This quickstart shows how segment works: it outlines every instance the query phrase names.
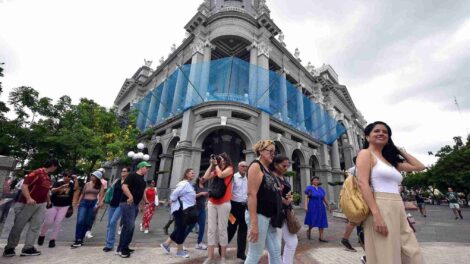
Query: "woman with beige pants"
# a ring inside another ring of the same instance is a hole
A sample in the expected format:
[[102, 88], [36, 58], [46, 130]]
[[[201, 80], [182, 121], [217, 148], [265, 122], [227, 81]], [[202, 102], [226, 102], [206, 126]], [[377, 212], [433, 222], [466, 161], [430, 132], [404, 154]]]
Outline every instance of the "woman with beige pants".
[[233, 165], [231, 160], [225, 152], [215, 157], [211, 157], [210, 165], [203, 177], [205, 180], [210, 180], [216, 177], [223, 179], [226, 189], [225, 195], [220, 198], [211, 197], [211, 193], [209, 190], [208, 215], [208, 257], [203, 264], [210, 264], [215, 262], [214, 257], [214, 250], [216, 245], [221, 245], [221, 257], [220, 264], [225, 264], [226, 249], [228, 244], [228, 233], [227, 229], [229, 216], [231, 209], [232, 188], [233, 176]]
[[357, 174], [361, 191], [366, 202], [370, 209], [371, 213], [364, 223], [366, 259], [368, 264], [398, 264], [403, 263], [418, 264], [425, 263], [415, 236], [408, 223], [404, 207], [399, 191], [399, 186], [402, 180], [402, 176], [399, 171], [420, 171], [425, 168], [423, 164], [403, 149], [398, 149], [394, 144], [391, 138], [392, 131], [386, 123], [378, 121], [368, 125], [365, 129], [366, 141], [364, 145], [364, 149], [359, 152], [357, 159]]

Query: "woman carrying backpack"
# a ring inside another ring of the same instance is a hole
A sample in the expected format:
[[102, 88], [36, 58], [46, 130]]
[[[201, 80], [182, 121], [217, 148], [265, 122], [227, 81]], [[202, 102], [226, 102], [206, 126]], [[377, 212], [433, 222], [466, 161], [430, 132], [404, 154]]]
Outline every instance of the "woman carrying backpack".
[[[214, 250], [218, 240], [221, 249], [221, 257], [220, 264], [225, 264], [226, 249], [228, 244], [228, 233], [227, 229], [229, 216], [231, 208], [232, 188], [232, 183], [234, 171], [232, 161], [225, 152], [215, 157], [211, 157], [210, 164], [203, 177], [207, 180], [213, 180], [210, 186], [208, 208], [208, 257], [204, 263], [205, 264], [214, 263]], [[217, 181], [222, 184], [216, 185]], [[223, 187], [225, 187], [225, 192], [223, 192]], [[218, 234], [218, 239], [216, 238], [216, 234]], [[214, 186], [218, 186], [216, 190]]]
[[407, 263], [419, 264], [424, 262], [420, 248], [414, 233], [408, 222], [403, 202], [398, 190], [403, 178], [400, 172], [422, 171], [426, 167], [419, 161], [403, 149], [398, 149], [394, 144], [391, 138], [392, 132], [389, 126], [385, 122], [378, 121], [366, 126], [365, 131], [366, 141], [364, 145], [364, 149], [359, 152], [357, 159], [357, 172], [359, 187], [371, 213], [364, 222], [365, 247], [367, 262], [371, 264], [378, 263], [384, 264]]
[[130, 167], [124, 167], [121, 171], [121, 175], [120, 179], [116, 180], [111, 187], [113, 190], [112, 198], [110, 202], [109, 201], [108, 219], [105, 247], [103, 249], [104, 252], [112, 251], [115, 243], [116, 230], [117, 222], [121, 216], [121, 212], [119, 204], [120, 204], [122, 194], [123, 194], [122, 188], [122, 184], [123, 184], [130, 171]]

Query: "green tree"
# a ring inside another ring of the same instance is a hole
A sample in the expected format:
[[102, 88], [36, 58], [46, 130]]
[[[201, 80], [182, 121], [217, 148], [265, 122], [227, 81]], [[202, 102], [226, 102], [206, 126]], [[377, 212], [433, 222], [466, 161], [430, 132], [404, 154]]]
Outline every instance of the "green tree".
[[9, 96], [9, 102], [13, 107], [16, 116], [15, 120], [6, 120], [0, 129], [0, 155], [12, 155], [19, 159], [26, 168], [34, 168], [39, 166], [52, 155], [60, 159], [64, 169], [70, 169], [84, 173], [89, 173], [104, 161], [115, 160], [126, 160], [125, 151], [135, 146], [140, 131], [135, 127], [136, 115], [132, 114], [126, 117], [118, 116], [115, 109], [107, 109], [88, 99], [82, 98], [76, 106], [68, 96], [62, 96], [54, 105], [50, 98], [40, 97], [38, 92], [30, 87], [23, 86], [13, 89]]

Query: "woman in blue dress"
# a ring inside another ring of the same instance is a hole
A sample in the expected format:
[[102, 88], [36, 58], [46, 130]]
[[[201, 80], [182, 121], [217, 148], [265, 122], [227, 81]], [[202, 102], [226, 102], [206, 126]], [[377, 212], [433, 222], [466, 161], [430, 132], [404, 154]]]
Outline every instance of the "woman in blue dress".
[[319, 186], [320, 182], [319, 177], [312, 177], [312, 185], [308, 186], [305, 191], [305, 200], [304, 209], [306, 213], [304, 224], [308, 226], [307, 237], [310, 241], [311, 237], [311, 230], [314, 226], [319, 228], [319, 242], [329, 242], [323, 238], [323, 230], [328, 227], [328, 223], [327, 219], [326, 208], [331, 212], [328, 200], [327, 200], [325, 191]]

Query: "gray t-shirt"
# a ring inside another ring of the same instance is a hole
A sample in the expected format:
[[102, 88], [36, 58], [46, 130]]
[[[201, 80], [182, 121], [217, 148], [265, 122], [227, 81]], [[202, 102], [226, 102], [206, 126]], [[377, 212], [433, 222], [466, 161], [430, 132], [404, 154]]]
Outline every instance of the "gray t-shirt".
[[[196, 198], [196, 208], [199, 210], [205, 210], [208, 198], [208, 196], [200, 196]], [[208, 192], [208, 188], [207, 187], [201, 188], [196, 184], [194, 184], [193, 187], [196, 193], [196, 195], [201, 192]]]

